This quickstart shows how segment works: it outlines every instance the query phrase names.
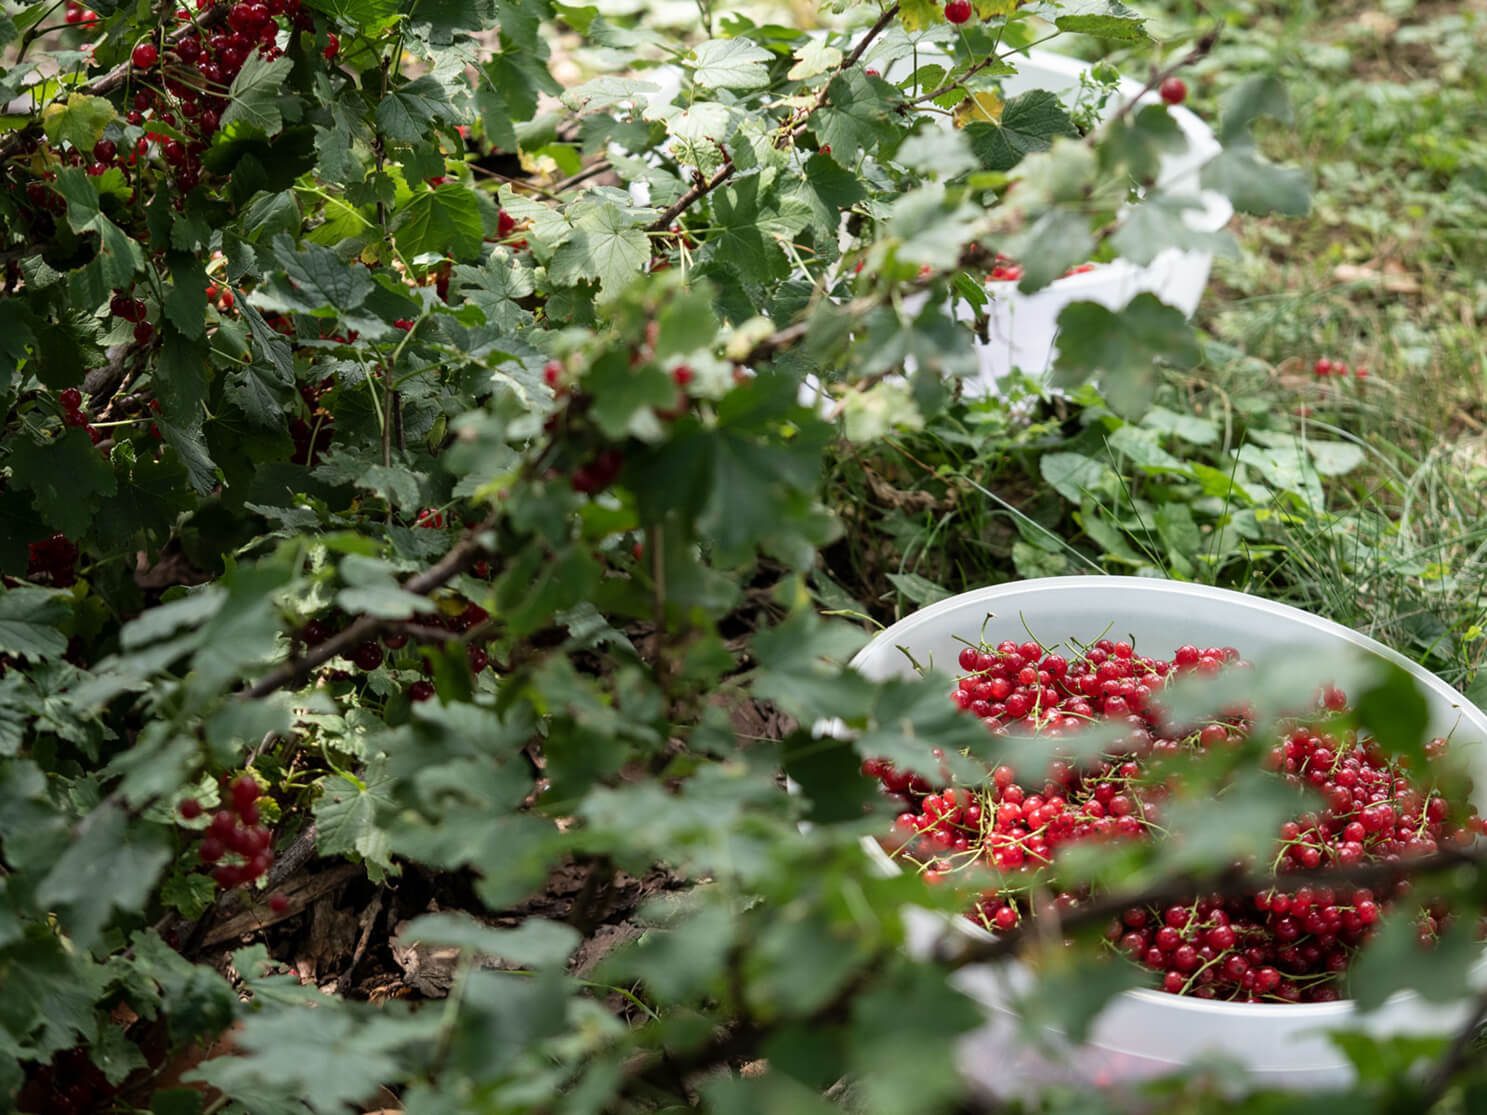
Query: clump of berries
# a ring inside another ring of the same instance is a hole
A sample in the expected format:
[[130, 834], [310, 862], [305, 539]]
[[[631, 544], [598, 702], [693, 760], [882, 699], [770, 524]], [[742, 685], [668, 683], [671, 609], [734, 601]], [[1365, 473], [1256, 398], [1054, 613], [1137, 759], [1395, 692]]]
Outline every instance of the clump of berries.
[[78, 547], [59, 532], [48, 538], [28, 544], [28, 579], [44, 581], [58, 588], [70, 587], [76, 580], [76, 565], [79, 555]]
[[[212, 868], [213, 878], [224, 891], [252, 883], [263, 877], [273, 864], [272, 833], [260, 822], [259, 785], [251, 774], [245, 772], [231, 781], [227, 787], [231, 805], [214, 813], [198, 848], [198, 855], [202, 863]], [[179, 803], [178, 811], [184, 820], [194, 820], [204, 813], [201, 805], [195, 798], [186, 798]]]
[[[1004, 881], [981, 894], [967, 917], [992, 931], [1010, 931], [1042, 903], [1070, 909], [1090, 895], [1031, 877], [1054, 864], [1059, 848], [1080, 842], [1154, 839], [1160, 832], [1161, 815], [1174, 784], [1169, 759], [1237, 745], [1251, 729], [1240, 708], [1204, 724], [1179, 729], [1167, 723], [1155, 697], [1184, 673], [1205, 676], [1249, 666], [1234, 648], [1179, 647], [1170, 660], [1140, 656], [1130, 642], [1101, 640], [1073, 656], [1050, 653], [1034, 641], [967, 647], [959, 657], [963, 672], [950, 696], [958, 708], [981, 719], [991, 731], [1058, 738], [1098, 720], [1120, 722], [1128, 731], [1122, 743], [1092, 762], [1055, 756], [1037, 773], [997, 766], [981, 785], [943, 788], [879, 759], [862, 767], [902, 807], [886, 846], [932, 884], [959, 870], [991, 869]], [[1410, 892], [1406, 879], [1377, 889], [1285, 886], [1286, 872], [1406, 859], [1473, 842], [1484, 827], [1475, 810], [1460, 810], [1381, 751], [1375, 742], [1337, 723], [1349, 711], [1346, 695], [1330, 685], [1320, 693], [1315, 713], [1286, 722], [1282, 742], [1267, 754], [1265, 765], [1279, 777], [1315, 788], [1323, 806], [1281, 826], [1271, 864], [1276, 885], [1243, 897], [1201, 896], [1174, 905], [1130, 908], [1107, 929], [1106, 940], [1169, 992], [1233, 1001], [1322, 1002], [1339, 999], [1348, 964], [1389, 905]], [[1420, 910], [1419, 935], [1426, 943], [1438, 935], [1448, 911], [1431, 903]], [[1425, 749], [1432, 760], [1445, 753], [1445, 740], [1435, 739]]]
[[1350, 368], [1346, 362], [1332, 360], [1326, 357], [1322, 357], [1317, 360], [1313, 366], [1313, 371], [1316, 377], [1321, 378], [1335, 377], [1347, 379], [1350, 375], [1360, 381], [1368, 378], [1369, 374], [1367, 367], [1360, 365], [1355, 368]]

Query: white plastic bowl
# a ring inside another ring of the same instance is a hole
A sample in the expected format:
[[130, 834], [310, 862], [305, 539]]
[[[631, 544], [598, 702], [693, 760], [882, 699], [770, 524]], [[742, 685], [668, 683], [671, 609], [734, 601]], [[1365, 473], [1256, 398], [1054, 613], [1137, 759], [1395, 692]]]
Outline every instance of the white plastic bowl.
[[[1347, 1086], [1355, 1077], [1351, 1065], [1326, 1035], [1329, 1028], [1357, 1028], [1376, 1035], [1448, 1033], [1466, 1022], [1468, 1005], [1429, 1004], [1410, 993], [1399, 993], [1375, 1013], [1362, 1014], [1349, 1002], [1322, 1004], [1242, 1004], [1213, 1002], [1143, 990], [1118, 995], [1097, 1019], [1087, 1041], [1076, 1048], [1051, 1030], [1047, 1036], [1060, 1055], [1045, 1057], [1021, 1039], [1012, 999], [1031, 977], [1025, 968], [1009, 963], [966, 969], [957, 975], [958, 987], [987, 1008], [987, 1026], [965, 1040], [958, 1054], [962, 1070], [980, 1086], [1004, 1098], [1053, 1081], [1094, 1088], [1115, 1081], [1163, 1074], [1204, 1055], [1219, 1054], [1245, 1065], [1258, 1085], [1316, 1089]], [[1298, 609], [1232, 591], [1143, 578], [1086, 576], [1015, 582], [958, 595], [922, 609], [878, 634], [851, 662], [872, 680], [914, 676], [902, 645], [919, 661], [953, 671], [961, 643], [954, 637], [1024, 641], [1029, 631], [1047, 646], [1068, 638], [1095, 639], [1109, 623], [1112, 638], [1130, 636], [1145, 653], [1167, 654], [1183, 643], [1236, 646], [1249, 659], [1296, 649], [1353, 647], [1399, 664], [1417, 680], [1429, 704], [1432, 733], [1452, 736], [1473, 769], [1480, 800], [1487, 776], [1487, 716], [1439, 678], [1372, 639]], [[910, 947], [925, 948], [945, 930], [943, 920], [920, 909], [910, 912]], [[870, 839], [863, 846], [888, 870], [898, 869]], [[956, 929], [979, 933], [967, 920], [957, 918]]]

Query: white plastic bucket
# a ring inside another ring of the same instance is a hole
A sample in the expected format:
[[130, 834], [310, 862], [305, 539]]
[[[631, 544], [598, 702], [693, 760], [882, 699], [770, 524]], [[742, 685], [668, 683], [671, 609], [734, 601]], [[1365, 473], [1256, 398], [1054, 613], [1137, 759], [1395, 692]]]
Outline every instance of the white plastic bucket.
[[[978, 375], [964, 387], [972, 397], [995, 392], [996, 382], [1016, 368], [1034, 378], [1046, 378], [1057, 355], [1058, 317], [1065, 307], [1076, 302], [1094, 302], [1117, 311], [1141, 293], [1150, 293], [1189, 316], [1196, 310], [1209, 278], [1213, 255], [1207, 252], [1166, 249], [1145, 266], [1119, 258], [1087, 272], [1065, 277], [1030, 295], [1019, 292], [1014, 281], [989, 284], [987, 341], [977, 341]], [[1208, 233], [1222, 230], [1233, 216], [1233, 207], [1224, 195], [1201, 189], [1200, 168], [1222, 150], [1211, 129], [1189, 110], [1180, 107], [1169, 110], [1187, 141], [1187, 149], [1162, 158], [1155, 192], [1198, 199], [1202, 205], [1184, 212], [1183, 218], [1190, 228]], [[1003, 79], [1003, 89], [1008, 98], [1041, 88], [1063, 97], [1080, 88], [1080, 77], [1092, 67], [1086, 62], [1036, 48], [1011, 60], [1018, 72]], [[1142, 95], [1142, 83], [1122, 78], [1107, 109], [1107, 117], [1125, 103], [1154, 104], [1160, 100], [1153, 92]], [[962, 301], [955, 309], [962, 321], [974, 319], [973, 307]]]
[[[1369, 1015], [1347, 1002], [1308, 1004], [1244, 1004], [1208, 1001], [1140, 989], [1116, 996], [1096, 1021], [1087, 1041], [1076, 1048], [1052, 1031], [1047, 1036], [1060, 1054], [1047, 1057], [1021, 1039], [1012, 1000], [1030, 974], [1015, 963], [966, 969], [957, 974], [957, 986], [987, 1009], [988, 1024], [964, 1041], [958, 1055], [962, 1070], [981, 1087], [1005, 1097], [1051, 1081], [1094, 1087], [1115, 1081], [1164, 1074], [1205, 1055], [1220, 1054], [1244, 1065], [1258, 1085], [1316, 1089], [1347, 1086], [1355, 1077], [1351, 1065], [1327, 1036], [1328, 1029], [1348, 1027], [1379, 1035], [1448, 1033], [1466, 1022], [1467, 1004], [1432, 1004], [1403, 992]], [[1047, 646], [1072, 637], [1086, 642], [1100, 636], [1108, 622], [1112, 638], [1131, 637], [1143, 653], [1168, 654], [1181, 644], [1233, 646], [1255, 661], [1270, 653], [1348, 645], [1398, 663], [1418, 681], [1429, 705], [1432, 733], [1453, 736], [1453, 750], [1467, 757], [1481, 797], [1487, 776], [1487, 716], [1442, 680], [1383, 645], [1345, 627], [1291, 607], [1233, 591], [1143, 578], [1084, 576], [1014, 582], [958, 595], [924, 608], [881, 632], [851, 660], [854, 667], [873, 680], [914, 676], [902, 645], [918, 660], [953, 672], [961, 644], [955, 637], [1024, 641], [1030, 632]], [[925, 948], [946, 929], [943, 920], [922, 910], [909, 910], [910, 948]], [[863, 845], [886, 870], [898, 870], [874, 841]], [[963, 918], [956, 918], [957, 931], [981, 933]]]

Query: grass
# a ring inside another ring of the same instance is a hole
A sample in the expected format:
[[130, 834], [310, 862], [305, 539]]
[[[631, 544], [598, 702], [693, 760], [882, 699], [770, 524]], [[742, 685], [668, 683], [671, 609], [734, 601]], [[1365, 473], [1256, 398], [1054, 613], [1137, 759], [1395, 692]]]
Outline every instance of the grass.
[[[1487, 673], [1476, 683], [1487, 626], [1487, 526], [1481, 493], [1487, 474], [1487, 336], [1487, 72], [1473, 63], [1487, 48], [1487, 1], [1370, 3], [1159, 0], [1139, 5], [1175, 54], [1184, 35], [1218, 17], [1226, 27], [1216, 47], [1189, 75], [1191, 108], [1216, 120], [1224, 94], [1249, 75], [1275, 71], [1289, 87], [1295, 119], [1262, 127], [1263, 146], [1272, 159], [1306, 166], [1313, 180], [1313, 210], [1303, 218], [1240, 217], [1234, 227], [1246, 251], [1239, 261], [1219, 261], [1196, 322], [1207, 338], [1208, 360], [1194, 375], [1167, 385], [1165, 406], [1210, 421], [1218, 435], [1213, 445], [1163, 440], [1185, 463], [1232, 470], [1232, 451], [1258, 438], [1289, 434], [1354, 445], [1364, 451], [1361, 465], [1327, 481], [1321, 500], [1282, 490], [1258, 508], [1215, 499], [1191, 479], [1151, 474], [1108, 450], [1117, 421], [1091, 397], [1081, 406], [1038, 403], [1031, 422], [1018, 422], [1002, 405], [961, 411], [893, 449], [864, 456], [850, 448], [834, 464], [831, 503], [848, 511], [848, 535], [827, 557], [835, 583], [878, 619], [889, 620], [945, 591], [1048, 573], [1104, 571], [1180, 577], [1259, 592], [1344, 622], [1408, 653], [1483, 699]], [[1044, 459], [1072, 451], [1108, 465], [1115, 481], [1078, 504], [1052, 490]], [[1318, 379], [1311, 368], [1323, 356], [1369, 369], [1367, 381]], [[1189, 507], [1201, 544], [1185, 558], [1181, 518], [1173, 503]], [[1128, 72], [1143, 72], [1153, 58], [1122, 59]]]

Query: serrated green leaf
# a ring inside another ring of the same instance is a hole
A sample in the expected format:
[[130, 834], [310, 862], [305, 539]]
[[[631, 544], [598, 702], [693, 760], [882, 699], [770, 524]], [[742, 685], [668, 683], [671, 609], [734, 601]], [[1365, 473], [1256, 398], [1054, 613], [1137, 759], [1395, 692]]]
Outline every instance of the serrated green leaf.
[[312, 807], [317, 823], [317, 848], [322, 855], [358, 854], [367, 864], [380, 869], [377, 875], [398, 873], [390, 857], [391, 851], [388, 835], [377, 823], [378, 811], [391, 809], [394, 805], [390, 793], [393, 783], [387, 772], [387, 757], [379, 755], [368, 764], [360, 779], [360, 785], [343, 775], [329, 775], [322, 785], [322, 794]]
[[1072, 388], [1098, 374], [1101, 390], [1113, 410], [1130, 420], [1138, 419], [1151, 402], [1156, 386], [1156, 364], [1159, 359], [1182, 368], [1196, 364], [1200, 355], [1192, 328], [1180, 311], [1164, 304], [1152, 294], [1143, 293], [1118, 312], [1093, 303], [1072, 303], [1059, 314], [1059, 354], [1055, 363], [1053, 383]]
[[40, 588], [18, 587], [0, 593], [0, 651], [36, 660], [58, 657], [66, 651], [67, 639], [57, 628], [69, 619], [71, 612], [63, 594]]
[[285, 84], [293, 64], [289, 56], [268, 60], [254, 50], [247, 56], [232, 83], [229, 93], [229, 103], [221, 115], [220, 126], [226, 130], [238, 123], [260, 131], [270, 139], [282, 131], [284, 122], [282, 114]]
[[82, 824], [78, 834], [39, 885], [38, 902], [62, 909], [62, 924], [81, 948], [93, 947], [114, 910], [130, 913], [142, 910], [171, 855], [169, 844], [157, 826], [131, 822], [123, 809], [104, 804], [94, 811]]
[[400, 250], [410, 257], [426, 253], [449, 255], [458, 260], [472, 260], [480, 255], [484, 231], [478, 200], [469, 189], [458, 183], [445, 183], [432, 190], [420, 191], [396, 213], [393, 226], [394, 238]]
[[1131, 42], [1151, 41], [1144, 27], [1145, 18], [1118, 0], [1059, 0], [1056, 6], [1044, 4], [1039, 8], [1057, 11], [1052, 17], [1056, 27], [1061, 31], [1080, 33], [1102, 38]]
[[71, 93], [64, 102], [55, 102], [47, 106], [42, 115], [43, 132], [54, 147], [68, 142], [77, 151], [91, 154], [92, 147], [102, 137], [105, 127], [117, 117], [118, 113], [112, 102], [105, 98], [79, 93]]
[[1238, 255], [1237, 243], [1227, 230], [1211, 231], [1191, 227], [1183, 215], [1202, 205], [1198, 200], [1161, 195], [1146, 199], [1130, 210], [1120, 227], [1111, 238], [1111, 243], [1121, 257], [1143, 266], [1150, 263], [1160, 252], [1170, 249], [1207, 253], [1231, 259]]
[[406, 84], [391, 90], [378, 103], [375, 113], [378, 128], [391, 139], [406, 143], [417, 143], [426, 138], [437, 120], [453, 118], [454, 113], [444, 86], [431, 75], [426, 75]]
[[706, 40], [694, 47], [692, 64], [695, 68], [694, 78], [700, 87], [736, 90], [748, 90], [762, 87], [767, 81], [767, 72], [764, 64], [772, 60], [775, 56], [748, 38]]
[[1033, 90], [1006, 101], [999, 122], [977, 122], [968, 124], [964, 130], [983, 169], [1002, 172], [1012, 169], [1029, 153], [1049, 150], [1055, 137], [1078, 135], [1071, 119], [1055, 94], [1044, 90]]
[[1254, 214], [1278, 213], [1291, 216], [1301, 216], [1309, 212], [1310, 203], [1306, 172], [1298, 168], [1282, 167], [1267, 161], [1250, 146], [1231, 145], [1203, 166], [1201, 174], [1202, 186], [1226, 195], [1239, 211]]
[[641, 218], [628, 214], [612, 203], [606, 203], [582, 216], [568, 240], [555, 252], [548, 273], [556, 281], [570, 284], [581, 279], [598, 279], [606, 297], [614, 297], [641, 271], [650, 258], [651, 248], [649, 237], [640, 226]]
[[103, 498], [113, 495], [117, 489], [116, 478], [108, 463], [103, 460], [83, 430], [71, 427], [50, 442], [40, 444], [24, 436], [13, 437], [10, 463], [13, 484], [31, 492], [38, 513], [68, 538], [80, 538], [88, 532], [91, 519]]

